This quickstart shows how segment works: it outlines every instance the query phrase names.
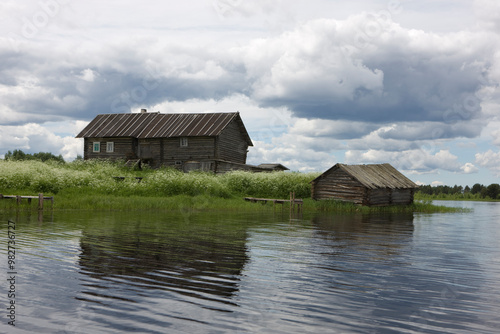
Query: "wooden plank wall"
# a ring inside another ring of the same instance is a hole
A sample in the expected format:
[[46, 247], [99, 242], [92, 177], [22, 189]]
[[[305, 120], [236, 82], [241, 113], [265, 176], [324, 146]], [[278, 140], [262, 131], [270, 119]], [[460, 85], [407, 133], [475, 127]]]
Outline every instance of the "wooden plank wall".
[[217, 140], [216, 147], [216, 158], [222, 160], [238, 163], [245, 164], [247, 157], [248, 144], [242, 135], [240, 128], [234, 119], [221, 133]]
[[175, 166], [176, 161], [186, 162], [189, 161], [202, 161], [213, 160], [215, 157], [215, 138], [211, 137], [188, 137], [188, 147], [180, 147], [180, 138], [170, 138], [162, 139], [163, 145], [163, 159], [161, 160], [161, 164], [167, 166]]
[[[135, 154], [137, 149], [134, 138], [84, 138], [84, 159], [124, 159], [128, 156]], [[106, 142], [114, 142], [114, 152], [106, 152]], [[93, 152], [93, 142], [100, 142], [100, 152]]]
[[367, 205], [378, 206], [382, 206], [391, 204], [392, 192], [392, 190], [388, 188], [380, 188], [376, 189], [368, 189], [367, 192], [367, 199], [365, 204]]
[[321, 178], [313, 185], [312, 192], [312, 197], [317, 200], [321, 199], [336, 198], [336, 199], [349, 201], [358, 204], [363, 204], [367, 201], [366, 194], [366, 189], [357, 181], [351, 177], [351, 176], [340, 169], [333, 171]]
[[407, 205], [413, 203], [414, 197], [414, 189], [409, 188], [407, 189], [393, 189], [392, 192], [392, 204], [399, 205]]
[[312, 198], [318, 200], [323, 199], [334, 198], [340, 200], [352, 202], [357, 204], [374, 206], [397, 205], [405, 205], [413, 203], [414, 193], [414, 189], [396, 189], [386, 188], [368, 189], [363, 186], [351, 176], [342, 170], [337, 169], [324, 176], [312, 184]]

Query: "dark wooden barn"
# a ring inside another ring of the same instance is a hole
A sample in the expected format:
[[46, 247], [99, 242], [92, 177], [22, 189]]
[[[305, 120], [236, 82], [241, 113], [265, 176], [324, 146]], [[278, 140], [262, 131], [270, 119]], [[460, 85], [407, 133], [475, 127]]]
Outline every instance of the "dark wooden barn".
[[389, 164], [353, 165], [348, 165], [338, 163], [311, 182], [312, 188], [312, 198], [316, 200], [327, 199], [334, 199], [351, 202], [356, 204], [372, 206], [403, 205], [411, 204], [413, 202], [414, 194], [417, 185]]
[[76, 138], [84, 138], [84, 159], [119, 159], [147, 163], [154, 168], [162, 166], [170, 166], [184, 171], [195, 170], [211, 171], [219, 173], [234, 169], [251, 170], [257, 167], [246, 165], [248, 146], [254, 146], [238, 112], [232, 113], [166, 114], [146, 112], [143, 108], [140, 113], [114, 114], [102, 114], [97, 116], [78, 134]]

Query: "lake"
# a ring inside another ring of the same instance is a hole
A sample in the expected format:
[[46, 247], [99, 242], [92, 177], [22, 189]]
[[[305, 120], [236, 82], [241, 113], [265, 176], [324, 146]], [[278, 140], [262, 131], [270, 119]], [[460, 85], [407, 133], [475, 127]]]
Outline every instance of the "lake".
[[[0, 213], [1, 231], [0, 292], [2, 305], [0, 332], [5, 333], [397, 333], [500, 333], [500, 203], [474, 202], [438, 202], [442, 204], [472, 208], [474, 212], [454, 214], [320, 215], [297, 218], [285, 213], [193, 213], [182, 211], [169, 213], [119, 212], [82, 212], [66, 213], [45, 211], [44, 216]], [[10, 274], [7, 251], [9, 219], [15, 226], [15, 274]], [[8, 325], [9, 300], [15, 301], [15, 327]], [[7, 297], [14, 282], [15, 298]], [[8, 281], [14, 275], [15, 282]]]

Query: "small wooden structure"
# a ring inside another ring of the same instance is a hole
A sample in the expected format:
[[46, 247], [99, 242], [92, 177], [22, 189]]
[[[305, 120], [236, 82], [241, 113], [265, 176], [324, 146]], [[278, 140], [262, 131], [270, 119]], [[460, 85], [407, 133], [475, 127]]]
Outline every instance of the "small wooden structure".
[[266, 204], [268, 202], [272, 202], [274, 207], [277, 203], [282, 205], [282, 208], [284, 203], [290, 203], [290, 211], [294, 213], [296, 206], [299, 213], [302, 212], [303, 200], [298, 198], [295, 198], [295, 192], [291, 192], [290, 194], [290, 198], [289, 200], [285, 199], [273, 199], [263, 198], [245, 197], [244, 200], [252, 202], [262, 202], [262, 204]]
[[39, 210], [43, 210], [43, 204], [45, 200], [50, 200], [53, 206], [54, 201], [54, 197], [52, 196], [45, 196], [41, 193], [37, 196], [31, 196], [11, 195], [6, 195], [0, 194], [0, 199], [16, 199], [17, 205], [21, 204], [21, 200], [23, 199], [27, 199], [29, 204], [31, 204], [32, 199], [38, 199], [38, 208]]
[[311, 190], [312, 198], [316, 200], [327, 199], [334, 199], [351, 202], [362, 205], [373, 206], [402, 205], [407, 205], [412, 203], [414, 198], [414, 193], [417, 185], [389, 164], [353, 165], [342, 164], [338, 163], [326, 171], [311, 182], [312, 188]]

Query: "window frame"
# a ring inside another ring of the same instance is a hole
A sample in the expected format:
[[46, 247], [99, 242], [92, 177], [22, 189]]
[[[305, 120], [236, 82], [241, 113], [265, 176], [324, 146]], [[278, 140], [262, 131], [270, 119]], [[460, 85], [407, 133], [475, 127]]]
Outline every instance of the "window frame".
[[106, 145], [106, 152], [109, 153], [113, 153], [114, 151], [114, 142], [107, 142]]
[[92, 152], [95, 153], [100, 153], [101, 151], [101, 142], [93, 142], [92, 145]]
[[188, 147], [188, 138], [186, 137], [180, 137], [180, 147]]

